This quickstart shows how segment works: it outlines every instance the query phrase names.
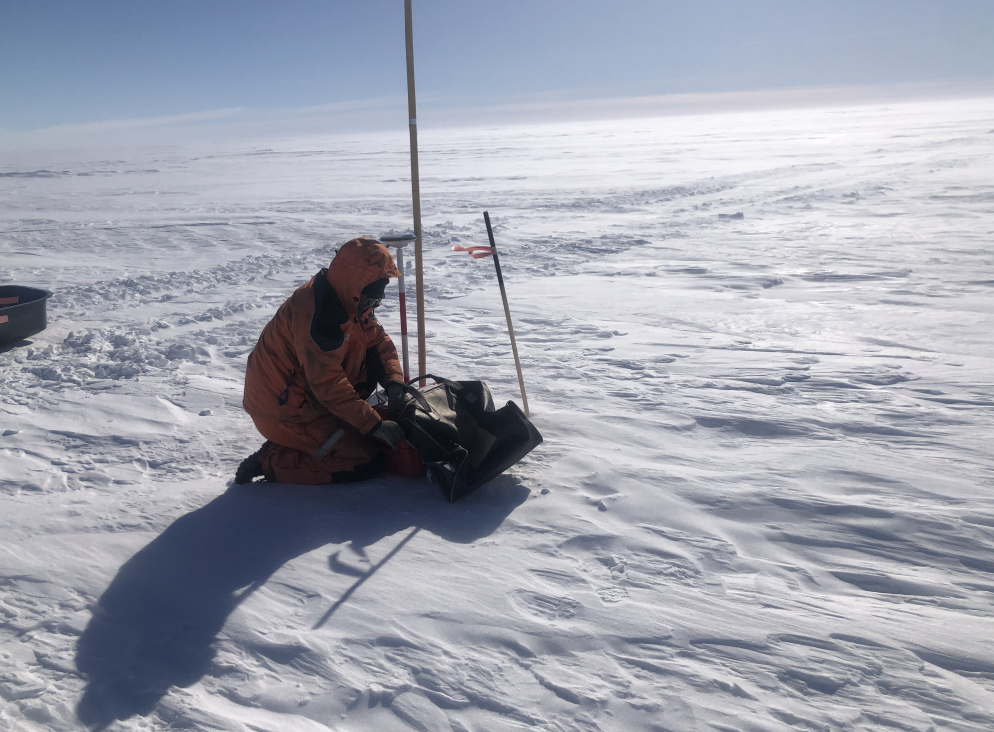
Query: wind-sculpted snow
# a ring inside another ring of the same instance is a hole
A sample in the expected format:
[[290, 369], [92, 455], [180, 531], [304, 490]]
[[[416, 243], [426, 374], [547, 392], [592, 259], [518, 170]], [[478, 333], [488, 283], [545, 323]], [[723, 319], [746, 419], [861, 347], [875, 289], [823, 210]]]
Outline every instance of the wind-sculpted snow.
[[[488, 380], [498, 402], [520, 398], [492, 264], [450, 249], [487, 243], [482, 210], [492, 215], [534, 419], [546, 441], [520, 464], [465, 500], [449, 506], [431, 484], [389, 476], [345, 487], [228, 486], [235, 467], [261, 440], [240, 405], [245, 359], [275, 308], [353, 236], [406, 231], [410, 208], [405, 135], [283, 141], [239, 148], [137, 150], [112, 156], [52, 154], [0, 167], [0, 280], [51, 289], [49, 330], [0, 354], [0, 728], [21, 732], [82, 729], [367, 730], [378, 732], [870, 730], [988, 730], [994, 728], [994, 534], [992, 253], [994, 102], [975, 101], [422, 134], [428, 365], [437, 374]], [[389, 291], [379, 318], [396, 334], [399, 314]]]

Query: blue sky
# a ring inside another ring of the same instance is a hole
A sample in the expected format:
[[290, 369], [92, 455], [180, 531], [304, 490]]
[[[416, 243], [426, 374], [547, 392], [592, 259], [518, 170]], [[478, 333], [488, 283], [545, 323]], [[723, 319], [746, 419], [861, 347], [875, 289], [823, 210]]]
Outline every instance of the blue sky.
[[[449, 0], [414, 0], [418, 92], [422, 109], [547, 101], [841, 85], [994, 83], [994, 0]], [[158, 0], [0, 0], [0, 128], [23, 131], [53, 126], [182, 115], [239, 107], [267, 110], [404, 98], [403, 0]]]

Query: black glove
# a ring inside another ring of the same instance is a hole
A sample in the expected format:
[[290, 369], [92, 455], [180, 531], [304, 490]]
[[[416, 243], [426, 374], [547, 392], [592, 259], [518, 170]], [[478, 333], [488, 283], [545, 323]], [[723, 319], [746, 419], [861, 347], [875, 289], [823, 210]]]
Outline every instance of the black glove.
[[391, 449], [398, 449], [400, 442], [405, 439], [405, 434], [403, 429], [395, 422], [388, 420], [384, 420], [369, 434], [373, 437], [389, 445]]
[[387, 384], [386, 391], [388, 399], [388, 407], [387, 405], [388, 414], [395, 416], [399, 416], [410, 399], [410, 395], [408, 394], [404, 385], [399, 382], [391, 382]]

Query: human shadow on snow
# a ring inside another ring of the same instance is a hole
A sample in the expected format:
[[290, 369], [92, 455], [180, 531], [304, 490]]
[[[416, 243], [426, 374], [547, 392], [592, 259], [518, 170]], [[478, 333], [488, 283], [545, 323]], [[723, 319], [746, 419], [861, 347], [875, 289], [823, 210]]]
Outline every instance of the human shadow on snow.
[[77, 647], [76, 666], [89, 682], [76, 711], [81, 722], [92, 729], [103, 729], [112, 722], [150, 713], [172, 686], [185, 687], [196, 683], [210, 668], [214, 655], [213, 642], [233, 610], [287, 561], [325, 545], [349, 542], [360, 551], [384, 538], [411, 528], [428, 531], [447, 541], [465, 544], [492, 534], [530, 492], [508, 476], [502, 476], [457, 504], [446, 504], [435, 487], [426, 482], [389, 478], [348, 486], [297, 487], [265, 485], [235, 486], [203, 507], [181, 517], [123, 565], [99, 601]]

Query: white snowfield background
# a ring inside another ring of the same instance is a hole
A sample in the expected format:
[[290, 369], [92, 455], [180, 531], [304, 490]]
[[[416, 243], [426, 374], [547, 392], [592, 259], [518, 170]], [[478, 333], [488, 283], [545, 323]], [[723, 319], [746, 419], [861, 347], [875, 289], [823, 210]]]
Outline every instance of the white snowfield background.
[[[546, 441], [515, 468], [453, 506], [428, 481], [391, 476], [343, 487], [228, 486], [236, 465], [262, 442], [240, 405], [246, 356], [278, 305], [352, 237], [409, 231], [410, 191], [406, 132], [196, 149], [158, 148], [87, 154], [25, 154], [0, 160], [0, 279], [52, 290], [49, 329], [0, 357], [0, 729], [15, 732], [92, 729], [139, 730], [504, 732], [509, 730], [691, 732], [992, 730], [994, 719], [994, 99], [421, 133], [428, 361], [431, 373], [488, 382], [498, 403], [520, 399], [492, 263], [450, 251], [453, 245], [485, 245], [484, 209], [495, 223], [534, 420]], [[399, 329], [392, 285], [380, 319], [395, 336]]]

